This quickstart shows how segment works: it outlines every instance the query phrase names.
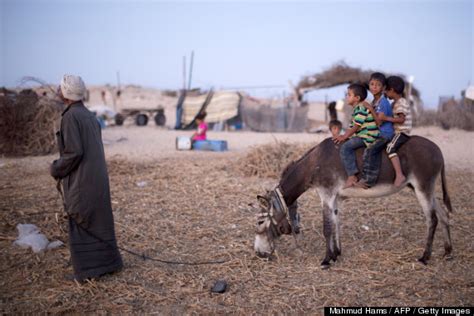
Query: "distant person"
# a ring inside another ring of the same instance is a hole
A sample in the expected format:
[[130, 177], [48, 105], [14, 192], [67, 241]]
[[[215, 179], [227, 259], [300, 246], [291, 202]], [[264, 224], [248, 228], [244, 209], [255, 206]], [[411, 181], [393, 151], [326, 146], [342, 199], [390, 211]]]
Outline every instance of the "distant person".
[[353, 110], [351, 124], [344, 134], [333, 138], [334, 142], [338, 144], [345, 142], [340, 149], [340, 155], [348, 177], [344, 186], [346, 188], [353, 186], [357, 183], [358, 180], [357, 176], [359, 172], [356, 161], [355, 150], [362, 147], [365, 148], [370, 147], [377, 139], [380, 133], [372, 113], [364, 106], [363, 102], [367, 97], [367, 89], [363, 86], [359, 84], [352, 84], [348, 87], [347, 94], [347, 103], [354, 108]]
[[369, 107], [366, 105], [370, 110], [374, 109], [375, 117], [376, 121], [379, 126], [380, 136], [373, 145], [364, 150], [363, 169], [361, 178], [356, 185], [366, 189], [374, 185], [377, 181], [381, 165], [381, 152], [385, 149], [387, 144], [391, 141], [394, 135], [394, 130], [392, 122], [382, 121], [382, 116], [392, 117], [393, 115], [391, 104], [384, 95], [384, 91], [386, 83], [386, 79], [385, 75], [379, 72], [376, 72], [371, 74], [369, 81], [369, 90], [374, 97]]
[[197, 131], [193, 134], [191, 138], [193, 142], [195, 141], [199, 141], [206, 140], [207, 138], [206, 133], [208, 129], [208, 124], [204, 121], [207, 114], [208, 113], [204, 112], [199, 114], [196, 117]]
[[86, 91], [85, 85], [80, 76], [64, 75], [57, 92], [61, 100], [65, 103], [66, 107], [62, 114], [61, 127], [57, 137], [60, 157], [52, 163], [50, 170], [52, 176], [62, 182], [65, 208], [69, 221], [69, 245], [74, 274], [71, 278], [80, 282], [109, 273], [120, 270], [123, 265], [121, 256], [117, 247], [114, 228], [114, 224], [110, 196], [109, 181], [102, 140], [100, 126], [95, 116], [84, 105], [82, 101]]
[[387, 152], [396, 174], [394, 184], [397, 188], [405, 182], [406, 178], [402, 171], [399, 156], [398, 158], [397, 151], [402, 145], [409, 140], [412, 127], [411, 109], [407, 100], [403, 97], [405, 85], [404, 80], [398, 76], [392, 76], [387, 79], [386, 89], [385, 93], [388, 98], [394, 100], [392, 106], [394, 117], [382, 115], [382, 120], [394, 123], [395, 134], [391, 141], [387, 146]]
[[116, 92], [115, 96], [117, 97], [113, 98], [113, 105], [115, 110], [116, 106], [116, 105], [120, 107], [121, 107], [122, 103], [122, 101], [121, 96], [122, 92], [119, 88]]
[[102, 90], [101, 93], [101, 98], [104, 105], [107, 105], [106, 98], [106, 91]]
[[336, 108], [336, 103], [337, 102], [333, 101], [329, 103], [328, 108], [329, 113], [330, 117], [330, 121], [334, 121], [338, 120]]
[[90, 98], [90, 91], [87, 89], [84, 96], [83, 101], [88, 102]]
[[342, 129], [342, 123], [338, 120], [331, 120], [329, 123], [329, 129], [332, 135], [332, 137], [336, 137], [341, 135]]

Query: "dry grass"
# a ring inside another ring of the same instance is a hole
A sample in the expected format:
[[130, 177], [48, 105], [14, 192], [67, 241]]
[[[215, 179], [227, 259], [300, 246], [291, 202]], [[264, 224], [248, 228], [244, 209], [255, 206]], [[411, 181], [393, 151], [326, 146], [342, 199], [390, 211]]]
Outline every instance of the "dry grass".
[[[474, 189], [473, 174], [467, 171], [448, 173], [448, 182], [455, 212], [452, 216], [452, 234], [455, 260], [443, 261], [441, 234], [435, 239], [433, 258], [427, 267], [416, 262], [423, 250], [425, 230], [423, 217], [415, 197], [407, 190], [389, 198], [366, 200], [348, 200], [342, 204], [342, 259], [325, 272], [318, 267], [325, 250], [319, 199], [315, 192], [308, 192], [300, 198], [303, 232], [299, 243], [302, 253], [295, 251], [291, 236], [279, 240], [276, 259], [269, 261], [259, 259], [253, 254], [254, 212], [247, 204], [255, 201], [255, 196], [276, 183], [277, 177], [268, 165], [285, 164], [270, 159], [282, 149], [270, 148], [274, 151], [258, 152], [252, 151], [239, 159], [219, 158], [203, 159], [189, 156], [181, 159], [168, 159], [146, 164], [133, 164], [118, 157], [108, 161], [117, 237], [120, 246], [166, 260], [201, 261], [224, 259], [224, 264], [191, 266], [165, 264], [143, 260], [122, 251], [126, 268], [121, 272], [81, 285], [64, 280], [64, 274], [72, 272], [67, 247], [37, 255], [11, 245], [17, 234], [15, 227], [18, 223], [34, 223], [51, 239], [68, 240], [63, 221], [56, 221], [56, 214], [61, 214], [60, 201], [47, 171], [39, 168], [24, 168], [20, 160], [1, 166], [0, 191], [0, 307], [0, 313], [85, 313], [104, 314], [127, 313], [190, 314], [276, 314], [316, 314], [324, 306], [358, 306], [367, 305], [472, 306], [474, 302], [474, 233], [471, 226], [474, 221], [472, 195]], [[210, 294], [210, 287], [216, 279], [225, 279], [230, 285], [225, 294]], [[246, 170], [248, 161], [253, 161], [253, 175], [269, 174], [273, 179], [242, 176], [241, 170]], [[138, 181], [147, 181], [144, 187], [137, 186]]]
[[61, 105], [57, 100], [46, 97], [39, 97], [33, 90], [25, 89], [18, 93], [11, 91], [4, 90], [0, 95], [0, 154], [4, 154], [8, 156], [20, 156], [43, 155], [57, 151], [55, 131], [59, 129], [59, 120], [62, 109]]
[[426, 110], [420, 113], [420, 114], [417, 118], [417, 126], [441, 126], [443, 129], [448, 130], [454, 128], [456, 128], [468, 131], [474, 131], [474, 113], [466, 109], [459, 107], [456, 108], [452, 108], [442, 113], [437, 111], [431, 110]]
[[457, 128], [469, 131], [474, 131], [474, 113], [468, 111], [461, 108], [457, 108], [446, 112], [447, 113], [438, 113], [438, 120], [442, 128], [446, 129]]
[[286, 166], [291, 162], [298, 159], [300, 157], [308, 150], [314, 146], [314, 144], [304, 144], [290, 143], [282, 141], [275, 141], [275, 143], [266, 144], [252, 147], [248, 154], [240, 158], [235, 165], [239, 174], [249, 177], [255, 176], [262, 178], [278, 178]]

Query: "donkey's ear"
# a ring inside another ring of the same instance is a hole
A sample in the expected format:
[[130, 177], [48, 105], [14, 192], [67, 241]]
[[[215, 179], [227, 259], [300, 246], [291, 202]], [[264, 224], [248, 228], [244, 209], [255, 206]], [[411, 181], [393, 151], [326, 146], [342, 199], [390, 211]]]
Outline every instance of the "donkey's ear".
[[259, 195], [257, 195], [257, 199], [259, 203], [260, 206], [265, 209], [268, 209], [270, 204], [268, 199], [266, 197]]

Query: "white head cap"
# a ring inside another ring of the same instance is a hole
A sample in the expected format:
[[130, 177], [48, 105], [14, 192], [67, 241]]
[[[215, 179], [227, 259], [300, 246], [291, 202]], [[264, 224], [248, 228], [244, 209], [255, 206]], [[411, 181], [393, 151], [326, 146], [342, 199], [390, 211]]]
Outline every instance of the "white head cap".
[[64, 75], [62, 79], [60, 87], [64, 98], [74, 101], [79, 101], [84, 99], [86, 92], [86, 88], [84, 82], [80, 76], [68, 75]]

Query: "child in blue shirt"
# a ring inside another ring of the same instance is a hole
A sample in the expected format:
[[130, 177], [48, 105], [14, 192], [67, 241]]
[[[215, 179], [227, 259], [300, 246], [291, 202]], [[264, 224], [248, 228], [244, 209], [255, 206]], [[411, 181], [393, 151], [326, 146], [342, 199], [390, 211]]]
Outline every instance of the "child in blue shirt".
[[383, 94], [386, 83], [386, 76], [379, 72], [375, 72], [370, 76], [369, 85], [369, 89], [374, 98], [372, 102], [371, 106], [375, 111], [376, 115], [374, 116], [378, 125], [379, 125], [380, 135], [376, 142], [371, 146], [365, 149], [363, 159], [363, 169], [361, 179], [356, 184], [357, 187], [368, 188], [376, 184], [381, 164], [381, 153], [394, 136], [394, 129], [393, 124], [394, 123], [382, 120], [382, 117], [393, 117], [393, 111], [390, 103]]

